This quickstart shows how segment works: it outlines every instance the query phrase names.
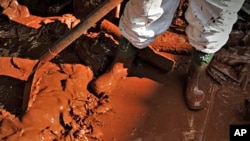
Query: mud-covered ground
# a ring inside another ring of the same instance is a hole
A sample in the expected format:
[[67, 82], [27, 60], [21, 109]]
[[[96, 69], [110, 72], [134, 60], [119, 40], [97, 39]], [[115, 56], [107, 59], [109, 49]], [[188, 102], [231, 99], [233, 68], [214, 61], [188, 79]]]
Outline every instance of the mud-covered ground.
[[[250, 15], [246, 9], [250, 8], [247, 2], [239, 13], [240, 17], [234, 27], [227, 44], [215, 56], [208, 70], [206, 81], [211, 87], [209, 98], [210, 106], [203, 111], [194, 113], [186, 108], [182, 96], [185, 83], [185, 76], [190, 63], [191, 47], [188, 43], [184, 30], [187, 24], [182, 16], [187, 6], [186, 1], [182, 1], [171, 27], [146, 49], [141, 51], [137, 57], [129, 77], [122, 80], [111, 94], [96, 95], [88, 85], [96, 78], [107, 70], [114, 56], [119, 32], [116, 27], [118, 19], [115, 14], [118, 10], [114, 9], [89, 30], [51, 61], [37, 71], [32, 85], [28, 111], [21, 116], [22, 96], [25, 83], [33, 67], [42, 53], [48, 50], [51, 44], [59, 39], [78, 23], [80, 18], [82, 18], [103, 2], [101, 0], [81, 2], [80, 0], [48, 1], [37, 1], [19, 0], [20, 5], [14, 0], [0, 0], [1, 10], [0, 23], [0, 75], [0, 140], [71, 140], [153, 140], [183, 140], [187, 141], [203, 139], [208, 140], [228, 140], [227, 128], [230, 124], [239, 123], [248, 123], [249, 117], [249, 97], [250, 43]], [[174, 66], [169, 65], [169, 59], [175, 62]], [[212, 129], [218, 130], [218, 134], [213, 134]], [[159, 61], [159, 55], [164, 56]]]

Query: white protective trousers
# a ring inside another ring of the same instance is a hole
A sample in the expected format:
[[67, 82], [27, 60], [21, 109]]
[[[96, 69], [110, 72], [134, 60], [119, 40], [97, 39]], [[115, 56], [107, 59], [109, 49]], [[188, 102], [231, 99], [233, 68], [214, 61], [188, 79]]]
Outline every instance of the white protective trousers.
[[[237, 21], [237, 13], [240, 9], [244, 2], [244, 0], [189, 0], [188, 8], [185, 14], [185, 17], [189, 24], [186, 29], [186, 33], [190, 44], [196, 49], [205, 53], [215, 53], [226, 43], [228, 39], [234, 23]], [[179, 4], [180, 0], [131, 0], [127, 2], [127, 3], [122, 16], [120, 20], [119, 27], [123, 36], [129, 40], [134, 46], [141, 49], [147, 47], [156, 37], [158, 35], [166, 31], [169, 27], [172, 21], [175, 12]]]

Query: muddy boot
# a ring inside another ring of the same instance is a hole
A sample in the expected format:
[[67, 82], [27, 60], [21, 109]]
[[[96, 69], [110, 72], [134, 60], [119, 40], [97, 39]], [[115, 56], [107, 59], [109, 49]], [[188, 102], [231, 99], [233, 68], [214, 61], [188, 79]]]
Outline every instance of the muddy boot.
[[200, 110], [206, 107], [207, 106], [207, 102], [206, 97], [209, 90], [209, 84], [206, 83], [204, 75], [206, 74], [206, 69], [212, 59], [214, 54], [208, 54], [195, 50], [193, 51], [193, 55], [187, 78], [187, 83], [185, 95], [187, 105], [189, 109], [194, 110]]
[[121, 36], [119, 43], [119, 44], [116, 55], [110, 69], [106, 73], [102, 75], [98, 78], [92, 83], [92, 88], [97, 94], [104, 93], [108, 93], [112, 91], [115, 87], [118, 81], [123, 78], [127, 76], [128, 74], [129, 69], [132, 65], [134, 59], [138, 50], [138, 49], [133, 46], [126, 38], [122, 37]]

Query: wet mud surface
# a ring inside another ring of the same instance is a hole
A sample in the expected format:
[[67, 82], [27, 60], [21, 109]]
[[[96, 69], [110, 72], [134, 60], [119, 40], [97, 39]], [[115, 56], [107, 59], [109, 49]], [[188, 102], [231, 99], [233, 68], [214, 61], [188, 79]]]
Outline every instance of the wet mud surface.
[[[98, 138], [102, 133], [98, 131], [98, 127], [94, 126], [99, 124], [97, 117], [99, 114], [107, 112], [100, 109], [106, 105], [106, 97], [99, 98], [88, 92], [87, 87], [89, 81], [93, 79], [93, 74], [90, 68], [79, 64], [79, 65], [64, 64], [59, 67], [55, 64], [47, 63], [44, 67], [39, 69], [36, 73], [36, 76], [33, 81], [33, 85], [30, 98], [28, 110], [20, 119], [9, 119], [3, 112], [1, 113], [2, 127], [1, 138], [5, 140], [77, 140], [87, 140], [87, 138]], [[10, 125], [13, 130], [6, 130]], [[21, 95], [22, 91], [19, 91], [19, 95]], [[25, 64], [25, 60], [21, 62]]]
[[[185, 88], [185, 81], [190, 62], [192, 50], [184, 33], [186, 24], [183, 18], [183, 11], [186, 7], [186, 2], [182, 1], [181, 5], [169, 30], [160, 36], [147, 49], [142, 51], [136, 58], [130, 74], [127, 78], [122, 79], [111, 93], [98, 95], [94, 93], [89, 86], [96, 78], [107, 70], [114, 56], [119, 32], [116, 27], [106, 23], [114, 18], [109, 15], [94, 27], [90, 29], [88, 33], [83, 35], [62, 52], [56, 56], [53, 60], [37, 70], [32, 84], [28, 110], [23, 116], [21, 113], [23, 90], [28, 77], [41, 54], [54, 42], [65, 34], [78, 23], [83, 11], [74, 10], [74, 3], [80, 5], [80, 1], [73, 2], [67, 0], [56, 3], [48, 3], [52, 11], [41, 11], [44, 17], [35, 15], [34, 10], [28, 4], [29, 10], [26, 6], [19, 5], [13, 0], [0, 0], [2, 10], [0, 16], [0, 104], [0, 140], [13, 141], [19, 140], [48, 141], [70, 140], [74, 141], [81, 140], [101, 140], [108, 141], [112, 140], [123, 141], [163, 141], [167, 140], [178, 141], [194, 141], [198, 140], [211, 141], [219, 140], [224, 141], [229, 140], [229, 124], [249, 124], [250, 118], [250, 96], [249, 75], [250, 66], [249, 31], [250, 27], [249, 14], [243, 10], [239, 11], [240, 17], [235, 25], [228, 42], [222, 50], [217, 53], [209, 67], [208, 72], [203, 79], [210, 88], [207, 95], [209, 106], [201, 111], [190, 111], [186, 106], [183, 95]], [[103, 2], [89, 0], [84, 6], [89, 10]], [[170, 60], [175, 62], [171, 69]], [[72, 5], [72, 9], [64, 9]], [[67, 10], [74, 11], [68, 14]]]

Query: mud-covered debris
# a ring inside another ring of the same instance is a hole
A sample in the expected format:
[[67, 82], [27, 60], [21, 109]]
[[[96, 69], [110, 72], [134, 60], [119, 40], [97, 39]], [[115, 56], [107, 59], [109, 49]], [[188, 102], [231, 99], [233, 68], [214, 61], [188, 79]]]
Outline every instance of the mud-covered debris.
[[250, 48], [246, 47], [239, 46], [237, 47], [231, 47], [227, 49], [223, 48], [216, 54], [214, 58], [220, 62], [224, 63], [228, 65], [237, 65], [241, 64], [250, 63]]
[[208, 70], [209, 75], [220, 84], [222, 84], [227, 81], [230, 80], [240, 84], [243, 90], [247, 90], [246, 89], [249, 83], [250, 69], [250, 49], [249, 47], [245, 47], [237, 46], [238, 47], [223, 48], [217, 53], [215, 54], [214, 58], [209, 67]]

